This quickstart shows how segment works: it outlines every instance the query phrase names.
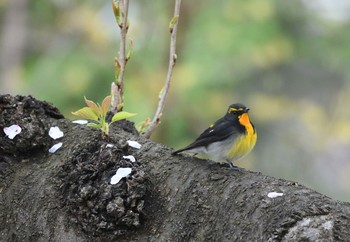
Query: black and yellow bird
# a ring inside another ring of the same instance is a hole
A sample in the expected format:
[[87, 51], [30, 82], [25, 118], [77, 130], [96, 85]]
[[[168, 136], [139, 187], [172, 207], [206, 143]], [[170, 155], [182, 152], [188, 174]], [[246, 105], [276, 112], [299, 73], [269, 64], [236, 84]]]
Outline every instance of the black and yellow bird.
[[213, 160], [217, 162], [227, 162], [232, 170], [233, 169], [239, 170], [239, 167], [233, 165], [234, 162], [240, 159], [250, 152], [256, 144], [257, 136], [255, 128], [248, 115], [249, 108], [240, 103], [236, 103], [229, 106], [228, 110], [224, 117], [221, 118], [207, 128], [193, 143], [182, 149], [177, 150], [172, 154], [177, 154], [181, 152], [202, 153], [206, 154]]

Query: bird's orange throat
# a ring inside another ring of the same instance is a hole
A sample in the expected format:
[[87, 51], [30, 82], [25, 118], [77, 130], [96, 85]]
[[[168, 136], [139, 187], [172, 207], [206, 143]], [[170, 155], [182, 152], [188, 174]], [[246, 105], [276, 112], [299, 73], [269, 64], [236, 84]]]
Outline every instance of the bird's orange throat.
[[249, 117], [247, 113], [243, 113], [239, 118], [239, 123], [245, 127], [247, 131], [248, 134], [252, 134], [256, 132], [255, 131], [250, 121]]
[[[256, 134], [253, 126], [251, 122], [250, 121], [249, 117], [247, 113], [243, 113], [239, 118], [239, 123], [245, 127], [247, 131], [247, 136], [251, 138], [252, 136], [256, 136]], [[253, 137], [253, 139], [255, 138], [256, 140], [256, 137]]]

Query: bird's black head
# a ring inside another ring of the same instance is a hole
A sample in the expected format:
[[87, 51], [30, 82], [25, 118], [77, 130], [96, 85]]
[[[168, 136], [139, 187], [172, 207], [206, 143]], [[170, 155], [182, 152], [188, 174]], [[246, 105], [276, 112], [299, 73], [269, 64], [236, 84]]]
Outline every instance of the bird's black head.
[[232, 120], [236, 120], [244, 113], [246, 113], [250, 110], [245, 105], [238, 103], [236, 103], [229, 106], [227, 112], [225, 116], [228, 119]]

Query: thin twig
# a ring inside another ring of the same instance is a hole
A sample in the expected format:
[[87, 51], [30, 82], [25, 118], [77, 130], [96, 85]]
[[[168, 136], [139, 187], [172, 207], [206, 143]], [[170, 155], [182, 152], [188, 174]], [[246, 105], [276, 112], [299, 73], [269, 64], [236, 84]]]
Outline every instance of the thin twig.
[[[169, 63], [167, 75], [166, 79], [165, 84], [161, 92], [159, 100], [157, 109], [155, 113], [155, 115], [148, 129], [143, 135], [144, 137], [149, 138], [152, 134], [155, 128], [160, 121], [161, 116], [165, 105], [165, 101], [168, 93], [172, 77], [173, 69], [176, 63], [177, 56], [176, 53], [176, 38], [178, 23], [178, 19], [180, 11], [181, 0], [175, 0], [175, 5], [174, 16], [171, 22], [170, 31], [171, 35], [170, 40], [170, 48]], [[173, 23], [172, 24], [173, 21], [177, 21]]]
[[121, 38], [120, 43], [119, 58], [115, 61], [116, 66], [118, 65], [120, 66], [115, 68], [120, 68], [118, 75], [118, 80], [116, 80], [116, 83], [112, 83], [112, 92], [114, 96], [113, 101], [111, 105], [112, 106], [111, 111], [115, 113], [123, 109], [124, 82], [125, 69], [127, 61], [126, 54], [126, 39], [128, 28], [128, 16], [129, 0], [118, 0], [120, 10], [121, 18], [120, 17], [121, 22], [119, 23]]
[[[128, 29], [128, 14], [129, 0], [121, 0], [120, 2], [122, 3], [121, 6], [122, 19], [121, 36], [119, 59], [121, 67], [120, 73], [118, 81], [120, 92], [120, 103], [121, 105], [123, 101], [124, 87], [124, 76], [127, 59], [126, 61], [126, 37]], [[124, 3], [121, 2], [125, 1], [124, 2]]]

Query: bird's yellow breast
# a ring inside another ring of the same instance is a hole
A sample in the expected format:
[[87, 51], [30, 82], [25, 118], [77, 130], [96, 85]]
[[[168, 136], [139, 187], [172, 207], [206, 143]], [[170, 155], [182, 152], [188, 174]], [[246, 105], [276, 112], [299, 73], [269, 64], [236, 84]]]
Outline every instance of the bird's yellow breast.
[[245, 113], [239, 118], [239, 122], [245, 127], [246, 131], [246, 132], [238, 137], [237, 138], [234, 142], [231, 148], [228, 152], [227, 156], [229, 160], [233, 161], [237, 160], [241, 158], [247, 154], [252, 150], [256, 143], [257, 138], [257, 134], [254, 128], [249, 119], [249, 117], [247, 113]]

